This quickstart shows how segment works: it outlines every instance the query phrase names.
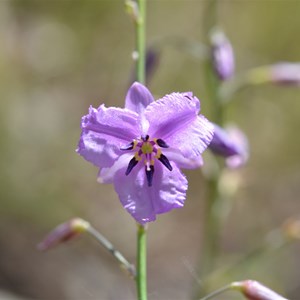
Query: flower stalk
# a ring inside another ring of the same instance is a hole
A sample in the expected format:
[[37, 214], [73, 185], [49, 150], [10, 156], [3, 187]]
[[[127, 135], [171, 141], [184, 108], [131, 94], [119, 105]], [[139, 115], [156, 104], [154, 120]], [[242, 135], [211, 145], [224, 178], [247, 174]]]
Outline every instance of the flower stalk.
[[140, 224], [137, 224], [137, 275], [136, 279], [137, 289], [138, 300], [147, 300], [147, 259], [146, 261], [147, 253], [147, 246], [146, 231], [146, 227]]
[[93, 227], [90, 225], [87, 229], [87, 233], [88, 233], [99, 243], [110, 252], [115, 259], [119, 262], [121, 267], [126, 270], [130, 277], [135, 278], [136, 276], [135, 266], [128, 262], [126, 258], [114, 247], [112, 243], [108, 240], [98, 231]]
[[146, 56], [145, 37], [145, 33], [146, 11], [146, 0], [137, 0], [138, 6], [138, 16], [135, 23], [136, 29], [136, 51], [137, 55], [136, 70], [136, 75], [137, 81], [143, 84], [145, 84], [145, 60]]
[[[137, 224], [137, 270], [136, 283], [138, 300], [147, 300], [147, 243], [146, 230], [144, 226], [138, 223]], [[138, 82], [145, 84], [145, 69], [146, 57], [145, 34], [146, 12], [146, 0], [137, 0], [138, 8], [138, 16], [135, 24], [136, 28], [136, 50], [137, 54], [136, 71], [136, 77]]]
[[[213, 270], [219, 253], [220, 233], [222, 221], [222, 215], [221, 211], [222, 205], [222, 196], [219, 189], [219, 183], [221, 175], [222, 166], [217, 158], [216, 161], [216, 167], [213, 171], [207, 178], [207, 194], [204, 215], [203, 250], [199, 272], [201, 277], [207, 276]], [[221, 80], [216, 72], [213, 56], [207, 59], [204, 67], [207, 91], [212, 104], [212, 121], [222, 127], [224, 122], [224, 107], [219, 96], [219, 91], [221, 84]], [[217, 20], [218, 0], [208, 1], [204, 15], [204, 28], [207, 41], [211, 46], [213, 52], [213, 45], [212, 36], [214, 32], [213, 29], [217, 24]], [[203, 297], [206, 293], [206, 286], [202, 286], [201, 289], [196, 288], [195, 298]]]

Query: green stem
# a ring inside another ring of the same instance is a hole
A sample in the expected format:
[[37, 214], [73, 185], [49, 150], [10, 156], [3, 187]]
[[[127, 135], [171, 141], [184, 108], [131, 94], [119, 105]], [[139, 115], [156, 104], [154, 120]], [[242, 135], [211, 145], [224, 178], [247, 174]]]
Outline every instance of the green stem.
[[146, 241], [147, 243], [146, 236], [146, 229], [143, 225], [137, 224], [138, 228], [137, 229], [137, 274], [136, 278], [137, 290], [138, 300], [147, 300], [147, 252]]
[[217, 290], [202, 298], [199, 300], [206, 300], [214, 298], [214, 297], [219, 295], [231, 289], [232, 289], [232, 284], [225, 286]]
[[204, 220], [205, 222], [204, 233], [203, 257], [201, 266], [202, 270], [201, 271], [202, 275], [206, 276], [213, 270], [215, 265], [215, 261], [219, 253], [220, 229], [220, 211], [219, 207], [220, 203], [220, 197], [218, 189], [219, 175], [215, 175], [207, 180], [207, 197]]
[[[135, 25], [136, 31], [136, 50], [137, 54], [136, 71], [136, 78], [140, 83], [145, 84], [145, 59], [146, 55], [145, 46], [145, 34], [146, 12], [146, 0], [137, 0], [138, 10], [138, 14]], [[136, 281], [138, 300], [147, 300], [147, 259], [146, 236], [146, 229], [143, 225], [137, 224], [138, 228], [137, 229], [137, 272]]]
[[[219, 160], [216, 159], [217, 167], [207, 180], [207, 196], [205, 206], [203, 242], [203, 254], [201, 258], [200, 270], [199, 271], [202, 279], [214, 270], [216, 260], [217, 260], [219, 254], [221, 222], [221, 213], [220, 209], [222, 198], [218, 188], [219, 184], [221, 167]], [[219, 95], [219, 91], [221, 82], [217, 77], [213, 68], [213, 63], [211, 59], [207, 59], [205, 66], [205, 77], [208, 95], [209, 98], [212, 104], [212, 121], [221, 126], [223, 125], [224, 119], [224, 108]], [[206, 6], [204, 14], [204, 28], [208, 43], [210, 44], [210, 37], [211, 29], [217, 25], [217, 12], [218, 0], [206, 1]], [[207, 286], [202, 284], [201, 289], [198, 287], [195, 296], [198, 298], [206, 294]]]
[[102, 234], [89, 224], [89, 225], [86, 230], [89, 234], [99, 242], [103, 247], [107, 249], [120, 264], [128, 273], [132, 278], [135, 278], [136, 276], [135, 266], [128, 262], [128, 261], [113, 245], [110, 241], [105, 238]]
[[138, 8], [138, 16], [136, 22], [136, 50], [137, 54], [136, 71], [137, 81], [138, 81], [143, 84], [145, 84], [145, 59], [146, 55], [145, 46], [145, 34], [146, 12], [146, 0], [137, 0]]

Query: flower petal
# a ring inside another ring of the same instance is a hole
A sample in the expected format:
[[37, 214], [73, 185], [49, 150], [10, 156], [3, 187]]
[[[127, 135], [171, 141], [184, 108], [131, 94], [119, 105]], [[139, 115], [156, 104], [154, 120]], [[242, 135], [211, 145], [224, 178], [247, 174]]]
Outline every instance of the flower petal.
[[191, 92], [186, 93], [173, 93], [162, 98], [150, 104], [145, 111], [145, 115], [150, 124], [149, 133], [150, 137], [155, 137], [163, 139], [170, 147], [179, 149], [183, 156], [190, 158], [193, 158], [200, 155], [207, 147], [213, 136], [213, 126], [206, 118], [201, 115], [198, 115], [200, 108], [200, 101], [195, 97], [193, 97]]
[[107, 167], [112, 165], [113, 163], [121, 153], [120, 147], [125, 144], [127, 144], [135, 138], [140, 135], [141, 130], [139, 124], [140, 124], [140, 120], [137, 114], [129, 110], [114, 107], [106, 108], [103, 104], [97, 109], [90, 107], [89, 114], [83, 117], [81, 125], [82, 129], [81, 137], [78, 145], [77, 152], [87, 160], [100, 167]]
[[123, 207], [129, 212], [136, 221], [142, 224], [155, 220], [157, 214], [166, 213], [174, 208], [178, 208], [183, 206], [186, 197], [187, 181], [184, 175], [180, 171], [178, 167], [174, 164], [172, 166], [174, 170], [170, 171], [164, 167], [158, 162], [156, 162], [154, 168], [154, 173], [152, 185], [149, 188], [143, 164], [139, 164], [128, 176], [125, 176], [126, 168], [121, 169], [115, 174], [114, 181], [114, 187], [118, 194]]
[[179, 150], [172, 148], [167, 148], [169, 149], [164, 149], [163, 152], [169, 160], [175, 162], [176, 164], [179, 168], [188, 169], [194, 169], [202, 166], [203, 164], [203, 159], [201, 155], [190, 158], [187, 158], [183, 156]]
[[129, 89], [126, 96], [125, 103], [125, 108], [126, 108], [135, 112], [140, 115], [143, 114], [143, 113], [145, 109], [150, 103], [154, 101], [154, 99], [150, 91], [143, 85], [138, 82], [134, 82]]
[[100, 183], [113, 183], [114, 177], [119, 170], [126, 170], [124, 171], [124, 175], [125, 175], [127, 167], [134, 154], [132, 153], [125, 153], [118, 158], [111, 167], [106, 168], [102, 168], [99, 172], [97, 181]]

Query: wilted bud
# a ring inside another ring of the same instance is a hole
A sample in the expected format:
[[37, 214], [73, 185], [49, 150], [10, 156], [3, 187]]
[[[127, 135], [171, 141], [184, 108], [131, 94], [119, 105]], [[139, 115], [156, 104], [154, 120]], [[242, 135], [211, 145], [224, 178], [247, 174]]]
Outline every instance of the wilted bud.
[[209, 147], [212, 152], [218, 155], [222, 156], [226, 158], [226, 164], [228, 168], [237, 168], [243, 165], [247, 162], [249, 156], [248, 143], [247, 139], [244, 133], [235, 126], [230, 126], [226, 128], [226, 130], [215, 124], [214, 125], [214, 135]]
[[296, 239], [300, 239], [300, 219], [290, 218], [283, 224], [282, 229], [282, 230], [284, 234], [287, 238], [292, 240]]
[[57, 245], [58, 244], [62, 243], [74, 238], [75, 237], [84, 232], [86, 232], [90, 225], [88, 222], [82, 219], [78, 218], [75, 218], [59, 225], [50, 232], [41, 243], [38, 244], [38, 249], [44, 251], [49, 249]]
[[270, 70], [269, 68], [271, 80], [273, 83], [287, 85], [294, 85], [299, 86], [300, 84], [300, 63], [295, 63], [281, 62], [283, 63], [278, 63], [270, 66]]
[[134, 22], [137, 22], [139, 15], [137, 2], [132, 0], [126, 0], [125, 3], [125, 8], [126, 12], [127, 12]]
[[226, 80], [230, 78], [234, 74], [235, 66], [234, 53], [231, 44], [223, 32], [215, 30], [211, 35], [212, 53], [213, 65], [216, 73], [221, 80]]
[[238, 282], [232, 284], [232, 288], [236, 289], [243, 293], [246, 298], [250, 300], [288, 300], [267, 287], [256, 281], [252, 280], [248, 280], [244, 281]]

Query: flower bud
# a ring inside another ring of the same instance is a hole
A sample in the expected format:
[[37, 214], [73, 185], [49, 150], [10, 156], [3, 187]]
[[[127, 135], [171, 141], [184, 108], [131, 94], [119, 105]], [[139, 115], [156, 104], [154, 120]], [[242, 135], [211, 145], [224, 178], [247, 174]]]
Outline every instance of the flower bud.
[[250, 300], [287, 300], [287, 299], [276, 293], [272, 290], [258, 282], [253, 280], [245, 280], [247, 281], [237, 282], [232, 285], [233, 288], [238, 290], [243, 293], [246, 298]]
[[[160, 51], [154, 47], [149, 47], [146, 49], [145, 66], [145, 70], [146, 82], [148, 83], [150, 82], [152, 77], [156, 70], [159, 65], [160, 59]], [[137, 81], [136, 72], [134, 69], [131, 76], [131, 79], [130, 79], [132, 83], [136, 81]], [[134, 52], [133, 53], [133, 59], [136, 60], [137, 60], [138, 57], [138, 53]]]
[[300, 86], [300, 63], [295, 63], [281, 62], [283, 63], [278, 63], [270, 66], [270, 72], [271, 80], [273, 83], [285, 85], [293, 85]]
[[246, 137], [244, 133], [235, 126], [229, 126], [226, 130], [215, 124], [214, 125], [214, 134], [213, 139], [209, 145], [210, 150], [214, 153], [218, 155], [222, 156], [226, 158], [226, 164], [228, 168], [237, 168], [243, 165], [247, 162], [249, 154], [248, 147], [248, 142]]
[[281, 62], [275, 64], [257, 67], [252, 69], [248, 71], [246, 78], [247, 83], [255, 85], [260, 84], [272, 83], [277, 85], [288, 86], [300, 86], [300, 63]]
[[59, 225], [55, 228], [47, 235], [43, 241], [39, 243], [37, 247], [38, 247], [39, 250], [44, 251], [49, 249], [61, 243], [65, 242], [74, 238], [81, 234], [81, 233], [86, 232], [90, 225], [88, 222], [82, 219], [78, 218], [75, 218]]
[[214, 30], [211, 35], [212, 53], [213, 65], [216, 73], [221, 80], [226, 80], [230, 78], [234, 74], [235, 66], [235, 62], [233, 49], [231, 44], [223, 32]]

